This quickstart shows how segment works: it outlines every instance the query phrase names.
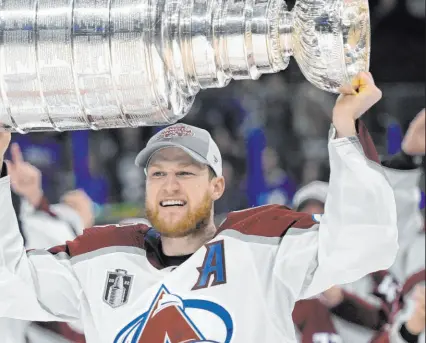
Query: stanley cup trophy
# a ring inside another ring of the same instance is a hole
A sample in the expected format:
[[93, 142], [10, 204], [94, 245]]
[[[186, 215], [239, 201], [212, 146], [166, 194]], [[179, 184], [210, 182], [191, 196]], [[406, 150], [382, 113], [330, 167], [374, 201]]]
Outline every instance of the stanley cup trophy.
[[176, 122], [187, 114], [197, 93], [202, 89], [224, 87], [233, 79], [257, 79], [263, 74], [285, 70], [293, 54], [305, 77], [314, 85], [327, 91], [335, 92], [361, 70], [368, 70], [370, 47], [370, 34], [368, 0], [299, 0], [289, 12], [284, 0], [0, 0], [0, 129], [23, 133], [31, 131], [57, 131], [162, 125]]

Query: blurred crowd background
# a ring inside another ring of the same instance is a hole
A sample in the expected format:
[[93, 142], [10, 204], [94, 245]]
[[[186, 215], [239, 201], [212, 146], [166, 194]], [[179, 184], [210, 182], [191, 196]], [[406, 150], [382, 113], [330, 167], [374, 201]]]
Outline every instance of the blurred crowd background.
[[[317, 89], [306, 82], [293, 58], [288, 69], [278, 74], [263, 76], [259, 81], [244, 81], [234, 82], [224, 89], [206, 90], [199, 94], [191, 111], [182, 121], [208, 129], [218, 144], [224, 159], [224, 173], [227, 180], [227, 191], [215, 208], [218, 215], [248, 206], [269, 203], [290, 204], [296, 189], [312, 180], [328, 180], [327, 134], [330, 122], [330, 115], [336, 96]], [[22, 136], [16, 134], [13, 139], [19, 143], [27, 160], [42, 170], [45, 195], [54, 203], [65, 191], [76, 188], [83, 188], [96, 203], [97, 223], [116, 221], [122, 218], [143, 216], [142, 204], [144, 193], [142, 177], [142, 171], [134, 166], [134, 158], [157, 128], [153, 126], [135, 129], [106, 130], [97, 132], [35, 133]], [[384, 95], [383, 99], [364, 119], [372, 135], [380, 153], [384, 156], [398, 151], [402, 133], [418, 111], [425, 106], [425, 0], [381, 0], [371, 2], [372, 41], [371, 70]]]

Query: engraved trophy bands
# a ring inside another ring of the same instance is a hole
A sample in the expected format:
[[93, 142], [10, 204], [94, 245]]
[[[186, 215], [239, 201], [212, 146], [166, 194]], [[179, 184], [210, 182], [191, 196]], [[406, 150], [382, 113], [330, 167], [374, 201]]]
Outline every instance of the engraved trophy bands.
[[312, 84], [327, 91], [336, 92], [339, 86], [349, 81], [357, 72], [368, 69], [370, 49], [370, 36], [368, 0], [299, 0], [290, 12], [284, 0], [0, 0], [0, 129], [24, 133], [30, 131], [56, 131], [161, 125], [178, 121], [189, 111], [195, 96], [201, 89], [223, 87], [232, 79], [256, 79], [265, 73], [273, 73], [286, 69], [293, 54], [304, 75]]

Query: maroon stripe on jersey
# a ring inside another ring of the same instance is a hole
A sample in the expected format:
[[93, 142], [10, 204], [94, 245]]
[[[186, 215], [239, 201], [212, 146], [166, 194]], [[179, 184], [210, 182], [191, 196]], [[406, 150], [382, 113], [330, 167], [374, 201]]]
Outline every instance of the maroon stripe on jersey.
[[422, 270], [414, 274], [408, 278], [403, 287], [402, 294], [405, 295], [409, 293], [417, 284], [426, 280], [426, 273], [425, 269]]
[[67, 245], [58, 245], [60, 246], [56, 246], [49, 249], [48, 252], [54, 255], [58, 254], [62, 252], [69, 254], [68, 253]]
[[108, 247], [117, 246], [124, 246], [144, 248], [144, 236], [149, 229], [147, 225], [141, 224], [135, 224], [133, 225], [127, 225], [123, 226], [113, 225], [85, 229], [82, 235], [81, 235], [71, 242], [67, 242], [67, 244], [71, 257], [73, 257], [97, 250]]
[[65, 338], [74, 343], [86, 343], [85, 337], [84, 334], [82, 334], [73, 330], [67, 323], [63, 322], [59, 322], [57, 323], [58, 327], [58, 333]]
[[352, 323], [368, 328], [375, 330], [379, 330], [387, 321], [387, 315], [383, 311], [382, 307], [376, 307], [367, 302], [354, 294], [350, 293], [346, 291], [343, 291], [344, 298], [340, 304], [330, 309], [332, 313], [345, 320]]
[[37, 325], [45, 329], [53, 332], [65, 338], [70, 342], [75, 343], [84, 343], [86, 342], [85, 337], [84, 335], [73, 330], [67, 323], [63, 322], [36, 322], [36, 326]]
[[44, 195], [41, 200], [39, 205], [36, 208], [36, 210], [44, 212], [50, 216], [54, 218], [57, 218], [57, 215], [50, 210], [50, 203], [46, 197]]
[[369, 159], [375, 162], [380, 164], [379, 156], [374, 143], [365, 125], [361, 120], [357, 120], [356, 124], [356, 128], [358, 133], [358, 137], [361, 144], [363, 148], [365, 156]]
[[284, 206], [276, 205], [266, 205], [245, 210], [229, 213], [225, 220], [220, 226], [217, 233], [218, 234], [223, 231], [229, 229], [235, 230], [243, 234], [250, 235], [254, 235], [266, 237], [282, 237], [290, 227], [301, 229], [307, 229], [318, 223], [313, 220], [311, 215], [294, 211]]
[[301, 334], [301, 343], [309, 343], [314, 342], [314, 335], [317, 333], [323, 333], [336, 334], [337, 332], [331, 319], [329, 309], [317, 299], [309, 299], [305, 300], [299, 300], [295, 305], [292, 315], [294, 324], [297, 326]]

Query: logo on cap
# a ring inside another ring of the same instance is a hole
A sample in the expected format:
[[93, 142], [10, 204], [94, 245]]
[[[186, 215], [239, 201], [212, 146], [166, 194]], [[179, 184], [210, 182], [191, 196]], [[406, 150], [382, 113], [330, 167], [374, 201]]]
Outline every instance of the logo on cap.
[[160, 132], [157, 138], [157, 140], [168, 139], [172, 139], [178, 137], [194, 136], [194, 133], [192, 129], [184, 125], [175, 125], [167, 128]]

